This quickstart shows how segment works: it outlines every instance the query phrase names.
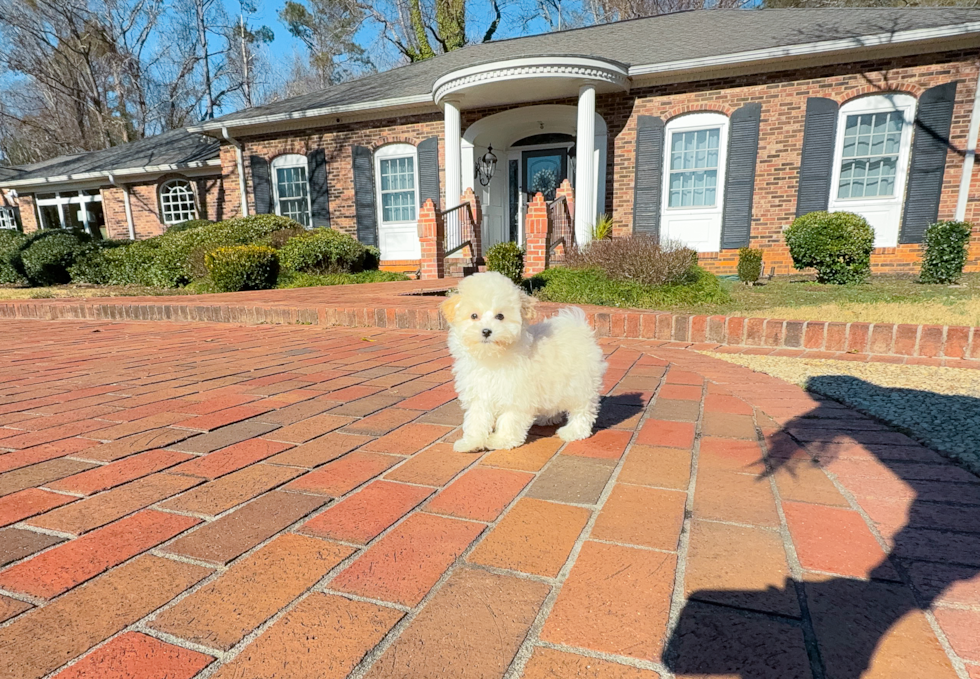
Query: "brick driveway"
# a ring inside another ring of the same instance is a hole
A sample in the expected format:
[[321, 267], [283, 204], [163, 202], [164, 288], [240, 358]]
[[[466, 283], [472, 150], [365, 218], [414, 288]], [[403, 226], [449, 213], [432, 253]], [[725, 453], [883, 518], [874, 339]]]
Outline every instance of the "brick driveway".
[[465, 456], [450, 449], [461, 422], [441, 333], [201, 324], [5, 321], [0, 359], [0, 527], [0, 678], [116, 679], [405, 677], [414, 679], [498, 677], [620, 679], [719, 676], [747, 679], [980, 678], [980, 483], [912, 440], [840, 405], [812, 398], [796, 387], [721, 361], [640, 341], [608, 340], [609, 370], [599, 432], [592, 439], [565, 446], [547, 430], [519, 450]]

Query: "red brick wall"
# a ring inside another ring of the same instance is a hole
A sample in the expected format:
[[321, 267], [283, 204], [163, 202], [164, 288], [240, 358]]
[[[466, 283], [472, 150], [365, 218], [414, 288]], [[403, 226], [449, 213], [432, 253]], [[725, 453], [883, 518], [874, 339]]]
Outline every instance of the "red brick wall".
[[20, 210], [21, 223], [24, 232], [27, 233], [35, 231], [39, 228], [33, 194], [19, 194], [17, 200]]
[[[440, 189], [444, 192], [445, 185], [444, 168], [443, 119], [441, 114], [434, 113], [375, 121], [346, 124], [306, 131], [265, 135], [238, 139], [243, 145], [250, 214], [255, 212], [249, 156], [258, 155], [270, 161], [279, 155], [293, 153], [306, 155], [312, 149], [323, 148], [326, 153], [331, 226], [346, 233], [356, 234], [352, 161], [352, 147], [359, 145], [375, 149], [390, 143], [406, 143], [414, 145], [432, 136], [439, 136]], [[235, 150], [229, 144], [222, 147], [222, 171], [225, 189], [224, 204], [227, 212], [237, 211], [240, 203]]]

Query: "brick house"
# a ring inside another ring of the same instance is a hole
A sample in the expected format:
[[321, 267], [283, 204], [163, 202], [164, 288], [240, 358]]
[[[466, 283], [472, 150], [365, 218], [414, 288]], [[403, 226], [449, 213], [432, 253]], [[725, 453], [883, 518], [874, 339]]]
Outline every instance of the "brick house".
[[[83, 191], [81, 177], [100, 193], [106, 233], [115, 237], [152, 235], [165, 227], [163, 195], [189, 185], [198, 216], [212, 219], [266, 212], [288, 215], [309, 226], [331, 226], [379, 247], [386, 265], [413, 268], [462, 240], [460, 211], [448, 212], [465, 200], [474, 209], [471, 227], [483, 248], [508, 239], [548, 250], [557, 233], [558, 204], [577, 243], [586, 242], [598, 214], [612, 216], [615, 237], [641, 232], [685, 243], [697, 250], [702, 264], [717, 272], [734, 272], [738, 247], [749, 245], [765, 250], [765, 266], [783, 274], [793, 269], [780, 232], [798, 215], [817, 210], [847, 210], [864, 215], [876, 231], [873, 265], [876, 271], [916, 272], [924, 229], [939, 218], [980, 222], [980, 176], [972, 170], [980, 118], [980, 10], [948, 8], [862, 8], [694, 11], [476, 45], [306, 95], [239, 112], [174, 132], [173, 144], [146, 140], [117, 149], [51, 162], [0, 182], [0, 189], [15, 189], [25, 231], [54, 222], [49, 195], [54, 186]], [[980, 233], [971, 242], [970, 269], [980, 271]], [[430, 220], [447, 232], [434, 234]]]

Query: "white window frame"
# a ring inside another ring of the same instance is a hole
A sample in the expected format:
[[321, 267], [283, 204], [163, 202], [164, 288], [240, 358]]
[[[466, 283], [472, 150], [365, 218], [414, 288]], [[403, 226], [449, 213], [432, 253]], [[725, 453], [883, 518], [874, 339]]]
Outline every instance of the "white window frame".
[[[397, 143], [384, 146], [375, 151], [375, 187], [377, 198], [377, 210], [379, 224], [390, 225], [398, 225], [417, 224], [419, 209], [419, 168], [416, 147], [409, 144]], [[382, 160], [393, 160], [402, 158], [411, 158], [413, 162], [413, 183], [415, 214], [414, 220], [384, 220], [383, 197], [381, 186], [381, 166]]]
[[4, 206], [0, 206], [0, 229], [7, 230], [17, 230], [17, 221], [15, 208]]
[[92, 233], [87, 208], [87, 203], [102, 202], [101, 191], [94, 195], [85, 195], [86, 188], [68, 191], [58, 191], [53, 198], [40, 199], [35, 196], [35, 206], [40, 229], [50, 228], [44, 222], [40, 208], [47, 206], [57, 206], [60, 224], [53, 228], [66, 228], [65, 209], [71, 205], [80, 205], [85, 232]]
[[[192, 182], [185, 178], [172, 178], [160, 184], [158, 191], [160, 203], [160, 217], [162, 222], [168, 226], [198, 219], [198, 212], [197, 197]], [[191, 207], [189, 211], [182, 208], [179, 210], [180, 218], [168, 218], [165, 200], [165, 196], [169, 195], [169, 190], [177, 184], [185, 184], [190, 197], [190, 203]], [[188, 212], [191, 216], [185, 218]]]
[[[901, 216], [904, 205], [917, 103], [916, 97], [903, 93], [890, 93], [856, 98], [840, 106], [835, 144], [834, 161], [828, 206], [829, 212], [842, 211], [853, 212], [862, 215], [871, 222], [878, 215], [887, 214], [887, 225], [875, 228], [875, 248], [894, 247], [898, 244]], [[852, 198], [838, 198], [840, 178], [843, 161], [843, 150], [846, 121], [849, 116], [873, 113], [888, 113], [894, 111], [902, 112], [904, 120], [895, 179], [895, 193], [891, 196], [883, 196]]]
[[282, 216], [279, 192], [279, 185], [277, 173], [278, 169], [302, 168], [306, 175], [306, 202], [307, 222], [304, 226], [308, 228], [312, 228], [312, 209], [309, 184], [310, 175], [307, 156], [300, 154], [284, 154], [273, 159], [270, 165], [270, 170], [273, 195], [273, 200], [276, 214]]
[[[683, 115], [671, 119], [665, 127], [662, 163], [661, 224], [665, 225], [669, 220], [679, 218], [694, 221], [711, 221], [713, 231], [717, 231], [717, 239], [713, 233], [708, 244], [689, 244], [700, 252], [719, 252], [721, 248], [721, 223], [725, 199], [725, 189], [730, 118], [722, 113], [710, 112], [701, 112]], [[719, 128], [718, 168], [717, 172], [715, 205], [708, 207], [701, 206], [669, 207], [670, 175], [670, 160], [673, 134], [711, 129]], [[666, 233], [669, 239], [685, 242], [680, 234]]]

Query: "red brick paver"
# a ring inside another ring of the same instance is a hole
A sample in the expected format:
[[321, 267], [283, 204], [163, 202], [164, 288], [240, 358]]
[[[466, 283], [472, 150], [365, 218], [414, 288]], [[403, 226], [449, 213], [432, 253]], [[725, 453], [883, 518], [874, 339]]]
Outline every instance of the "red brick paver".
[[[643, 679], [720, 676], [747, 679], [980, 676], [980, 497], [976, 479], [900, 433], [778, 380], [651, 340], [603, 340], [610, 367], [596, 435], [568, 446], [544, 428], [515, 450], [463, 455], [451, 450], [461, 422], [442, 334], [430, 331], [87, 321], [5, 321], [5, 350], [0, 359], [0, 679], [196, 677], [399, 677]], [[623, 315], [602, 322], [626, 327]]]

